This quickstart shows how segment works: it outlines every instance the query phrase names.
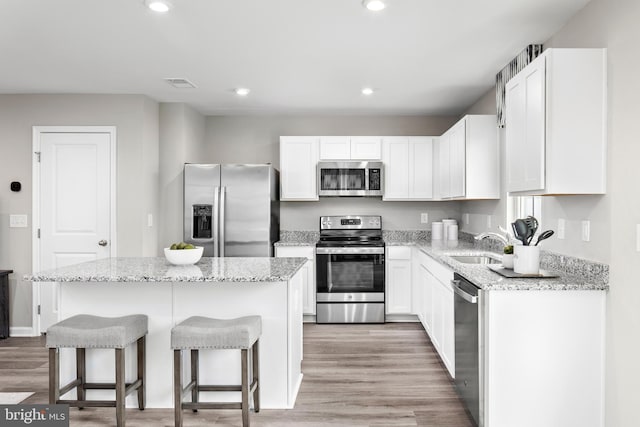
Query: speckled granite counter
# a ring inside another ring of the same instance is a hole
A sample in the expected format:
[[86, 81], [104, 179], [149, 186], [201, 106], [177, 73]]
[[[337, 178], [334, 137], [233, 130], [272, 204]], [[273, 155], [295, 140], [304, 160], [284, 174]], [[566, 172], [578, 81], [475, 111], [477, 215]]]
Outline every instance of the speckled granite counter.
[[288, 246], [315, 246], [315, 245], [319, 239], [319, 232], [315, 231], [302, 231], [280, 230], [280, 240], [273, 245], [277, 247]]
[[78, 264], [53, 270], [36, 273], [30, 276], [25, 276], [25, 280], [37, 282], [279, 282], [288, 280], [307, 262], [306, 258], [202, 258], [197, 264], [188, 266], [176, 266], [167, 262], [165, 258], [112, 258]]
[[481, 249], [468, 242], [450, 243], [446, 245], [428, 243], [420, 246], [421, 250], [439, 262], [447, 266], [484, 290], [608, 290], [608, 265], [587, 261], [546, 252], [543, 256], [541, 262], [541, 267], [546, 270], [550, 270], [559, 275], [559, 277], [542, 279], [534, 278], [506, 278], [488, 269], [486, 265], [471, 264], [461, 263], [450, 257], [454, 255], [489, 255], [499, 259], [501, 254]]

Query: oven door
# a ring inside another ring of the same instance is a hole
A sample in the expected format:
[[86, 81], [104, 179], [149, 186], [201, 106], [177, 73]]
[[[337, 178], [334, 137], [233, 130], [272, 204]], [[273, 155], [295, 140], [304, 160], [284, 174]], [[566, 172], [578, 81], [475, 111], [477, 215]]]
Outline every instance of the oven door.
[[316, 252], [316, 274], [317, 302], [384, 302], [385, 282], [384, 247], [317, 247]]

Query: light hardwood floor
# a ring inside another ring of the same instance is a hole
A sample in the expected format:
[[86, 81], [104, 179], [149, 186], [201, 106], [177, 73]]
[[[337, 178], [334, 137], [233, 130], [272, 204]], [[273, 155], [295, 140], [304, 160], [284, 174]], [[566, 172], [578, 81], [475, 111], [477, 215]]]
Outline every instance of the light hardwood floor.
[[[263, 410], [257, 414], [251, 413], [251, 425], [256, 427], [377, 426], [405, 426], [464, 427], [473, 425], [455, 392], [452, 382], [423, 329], [418, 323], [389, 323], [382, 325], [326, 325], [304, 324], [304, 354], [303, 369], [304, 377], [295, 408], [291, 410]], [[47, 403], [47, 355], [43, 338], [11, 338], [0, 341], [0, 391], [35, 391], [34, 395], [23, 403]], [[213, 411], [201, 410], [196, 414], [184, 411], [184, 426], [241, 426], [241, 411], [221, 410]], [[71, 425], [86, 427], [115, 425], [115, 410], [111, 408], [88, 408], [81, 411], [71, 408]], [[173, 426], [173, 412], [169, 409], [147, 409], [142, 411], [127, 409], [127, 426]]]

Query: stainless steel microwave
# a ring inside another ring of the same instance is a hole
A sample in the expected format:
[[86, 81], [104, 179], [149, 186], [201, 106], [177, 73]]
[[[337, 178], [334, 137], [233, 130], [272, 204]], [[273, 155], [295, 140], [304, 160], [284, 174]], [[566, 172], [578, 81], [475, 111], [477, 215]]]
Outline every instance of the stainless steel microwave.
[[319, 162], [317, 168], [319, 192], [319, 196], [369, 196], [374, 197], [383, 195], [384, 175], [383, 162], [355, 161], [341, 161], [339, 162]]

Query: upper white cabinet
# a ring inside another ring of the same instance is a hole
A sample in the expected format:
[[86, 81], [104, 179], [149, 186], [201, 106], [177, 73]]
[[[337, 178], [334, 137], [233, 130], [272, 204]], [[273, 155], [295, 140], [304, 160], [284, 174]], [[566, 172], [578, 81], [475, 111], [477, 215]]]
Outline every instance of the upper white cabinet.
[[381, 160], [381, 137], [360, 137], [338, 136], [332, 136], [330, 137], [320, 137], [320, 160]]
[[437, 146], [438, 154], [438, 197], [445, 199], [500, 199], [500, 194], [499, 172], [500, 168], [499, 155], [499, 146], [497, 136], [496, 119], [495, 115], [467, 115], [448, 130], [439, 138]]
[[506, 137], [507, 191], [521, 195], [602, 194], [606, 192], [606, 49], [548, 49], [506, 84]]
[[429, 200], [433, 198], [433, 137], [385, 137], [382, 142], [383, 152], [382, 157], [385, 168], [385, 179], [383, 200]]
[[280, 161], [281, 185], [280, 200], [318, 200], [317, 179], [317, 174], [316, 170], [319, 154], [319, 137], [306, 137], [282, 136], [280, 139]]

